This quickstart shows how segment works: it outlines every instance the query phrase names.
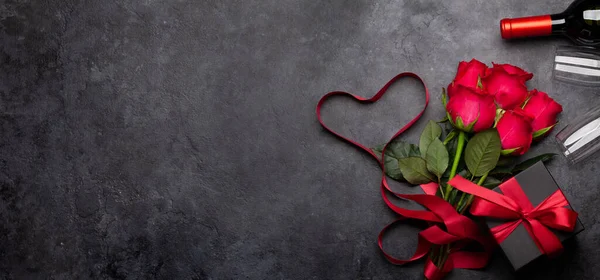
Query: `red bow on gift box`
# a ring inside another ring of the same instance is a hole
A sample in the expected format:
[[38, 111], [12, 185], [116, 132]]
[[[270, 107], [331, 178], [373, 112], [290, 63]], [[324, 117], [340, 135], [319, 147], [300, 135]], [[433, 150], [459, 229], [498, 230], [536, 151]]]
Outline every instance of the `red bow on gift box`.
[[499, 186], [503, 195], [477, 185], [464, 178], [458, 176], [447, 182], [452, 186], [461, 191], [474, 195], [476, 197], [469, 211], [474, 215], [509, 220], [498, 226], [491, 228], [491, 232], [499, 244], [503, 241], [522, 223], [542, 253], [551, 256], [559, 254], [563, 248], [562, 244], [558, 238], [549, 228], [565, 231], [572, 232], [576, 224], [578, 215], [575, 211], [564, 207], [569, 205], [563, 193], [557, 190], [537, 206], [533, 206], [516, 179], [512, 178]]

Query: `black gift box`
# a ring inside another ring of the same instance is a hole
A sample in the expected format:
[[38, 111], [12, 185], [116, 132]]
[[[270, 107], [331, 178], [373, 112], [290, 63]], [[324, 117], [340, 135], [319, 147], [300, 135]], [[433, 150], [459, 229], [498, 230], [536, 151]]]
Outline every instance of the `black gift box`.
[[[555, 192], [559, 187], [543, 163], [539, 162], [515, 176], [515, 178], [534, 207], [538, 205]], [[537, 259], [542, 255], [533, 238], [526, 229], [522, 223], [503, 241], [499, 245], [515, 270], [518, 270], [528, 264]], [[573, 232], [566, 232], [550, 229], [562, 242], [585, 230], [582, 224], [578, 218], [577, 223]], [[497, 219], [487, 218], [486, 222], [489, 228], [503, 224], [507, 221]], [[493, 189], [495, 192], [502, 193], [499, 187]], [[568, 207], [572, 209], [570, 205]]]

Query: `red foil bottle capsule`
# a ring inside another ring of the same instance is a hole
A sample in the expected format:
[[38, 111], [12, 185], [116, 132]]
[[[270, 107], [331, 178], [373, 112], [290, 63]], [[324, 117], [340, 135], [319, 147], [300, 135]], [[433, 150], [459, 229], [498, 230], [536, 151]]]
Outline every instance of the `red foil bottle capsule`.
[[552, 20], [550, 15], [545, 15], [541, 16], [536, 16], [519, 18], [509, 19], [508, 18], [502, 19], [500, 23], [501, 27], [501, 35], [503, 39], [508, 39], [528, 37], [547, 36], [552, 34]]

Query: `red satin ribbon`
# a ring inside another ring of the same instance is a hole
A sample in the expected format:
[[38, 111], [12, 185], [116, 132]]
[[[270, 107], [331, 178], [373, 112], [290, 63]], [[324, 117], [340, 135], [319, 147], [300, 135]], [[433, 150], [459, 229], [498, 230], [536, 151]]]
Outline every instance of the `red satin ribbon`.
[[534, 208], [515, 178], [511, 178], [500, 186], [503, 195], [481, 187], [461, 177], [457, 176], [447, 183], [464, 192], [472, 194], [476, 197], [471, 206], [470, 210], [473, 215], [504, 219], [509, 221], [490, 230], [498, 243], [502, 242], [522, 223], [535, 242], [541, 252], [552, 257], [560, 253], [564, 247], [556, 235], [548, 229], [551, 228], [563, 231], [572, 232], [576, 224], [578, 214], [574, 211], [564, 207], [569, 205], [563, 193], [559, 189]]
[[[387, 206], [402, 217], [384, 228], [379, 235], [378, 244], [386, 258], [391, 262], [399, 265], [425, 258], [432, 245], [443, 245], [457, 242], [462, 244], [455, 244], [443, 268], [437, 268], [428, 257], [425, 264], [425, 278], [432, 280], [441, 279], [454, 268], [460, 268], [475, 269], [484, 267], [487, 263], [492, 244], [485, 236], [480, 233], [478, 226], [472, 221], [459, 213], [448, 203], [435, 195], [438, 185], [434, 183], [420, 186], [426, 194], [409, 195], [397, 193], [391, 190], [387, 182], [387, 178], [385, 174], [385, 151], [390, 143], [413, 125], [423, 114], [428, 104], [430, 96], [424, 82], [417, 74], [406, 72], [394, 77], [387, 83], [372, 98], [367, 98], [340, 91], [331, 92], [323, 96], [318, 102], [316, 110], [318, 121], [324, 129], [336, 136], [370, 154], [378, 163], [382, 170], [381, 193], [383, 199]], [[417, 79], [424, 86], [426, 99], [423, 109], [407, 124], [396, 132], [390, 140], [384, 146], [381, 159], [369, 148], [338, 133], [327, 127], [321, 117], [321, 107], [329, 97], [337, 95], [348, 96], [362, 103], [373, 103], [378, 101], [386, 92], [391, 85], [404, 77], [411, 77]], [[411, 258], [404, 260], [394, 258], [383, 250], [382, 240], [386, 231], [392, 224], [405, 219], [413, 219], [439, 224], [433, 225], [419, 233], [417, 249]], [[388, 199], [387, 192], [401, 199], [415, 201], [429, 210], [411, 210], [396, 206]], [[485, 251], [479, 252], [473, 252], [459, 251], [466, 242], [474, 242], [482, 246]], [[442, 223], [447, 231], [439, 227]]]

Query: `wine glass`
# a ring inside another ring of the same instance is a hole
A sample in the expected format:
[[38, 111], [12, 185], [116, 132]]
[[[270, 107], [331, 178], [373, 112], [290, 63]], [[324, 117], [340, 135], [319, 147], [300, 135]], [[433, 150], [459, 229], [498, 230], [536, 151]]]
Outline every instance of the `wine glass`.
[[560, 146], [563, 154], [569, 161], [572, 165], [580, 162], [600, 149], [600, 107], [596, 107], [578, 117], [565, 127], [557, 134], [556, 139]]

